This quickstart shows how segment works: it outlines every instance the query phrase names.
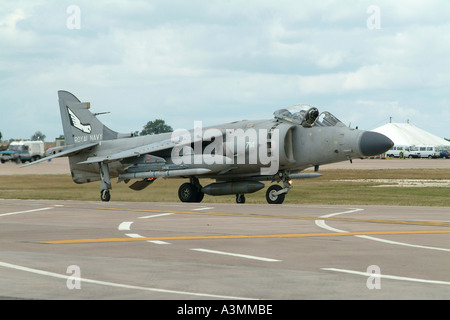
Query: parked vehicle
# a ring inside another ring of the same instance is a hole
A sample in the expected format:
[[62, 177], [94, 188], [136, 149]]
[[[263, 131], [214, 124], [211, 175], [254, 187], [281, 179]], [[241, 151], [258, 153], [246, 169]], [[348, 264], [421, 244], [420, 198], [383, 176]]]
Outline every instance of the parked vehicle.
[[7, 161], [13, 161], [17, 163], [29, 161], [31, 162], [39, 159], [44, 157], [44, 142], [40, 141], [15, 141], [11, 142], [7, 149], [7, 150], [0, 152], [0, 159], [1, 163], [5, 163]]
[[418, 146], [421, 158], [427, 158], [432, 159], [430, 158], [435, 158], [439, 157], [440, 153], [440, 147], [432, 146]]
[[405, 158], [409, 157], [410, 151], [410, 146], [398, 145], [399, 146], [395, 146], [385, 153], [388, 155], [386, 156], [400, 158]]
[[434, 146], [426, 146], [420, 145], [418, 146], [414, 146], [410, 147], [410, 151], [409, 158], [430, 158], [428, 159], [434, 158], [438, 158], [440, 154], [440, 147]]
[[408, 158], [420, 158], [420, 152], [418, 147], [412, 146], [411, 145], [409, 153]]
[[448, 159], [450, 156], [450, 150], [441, 150], [439, 157], [444, 159]]

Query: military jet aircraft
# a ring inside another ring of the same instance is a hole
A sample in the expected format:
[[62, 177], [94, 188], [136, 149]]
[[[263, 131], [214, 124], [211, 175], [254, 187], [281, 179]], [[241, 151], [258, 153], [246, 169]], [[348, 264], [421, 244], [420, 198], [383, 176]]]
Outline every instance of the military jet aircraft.
[[[97, 117], [100, 113], [91, 113], [89, 102], [83, 103], [68, 91], [58, 91], [60, 110], [66, 145], [47, 150], [47, 156], [29, 165], [64, 156], [68, 156], [73, 181], [78, 184], [100, 181], [101, 201], [110, 201], [111, 179], [117, 177], [119, 182], [127, 183], [134, 178], [138, 180], [129, 186], [134, 190], [143, 190], [159, 178], [182, 178], [190, 180], [181, 185], [178, 191], [179, 199], [183, 202], [201, 202], [205, 194], [213, 196], [235, 194], [237, 203], [245, 203], [245, 194], [255, 192], [265, 187], [264, 181], [269, 181], [273, 184], [267, 189], [266, 199], [269, 204], [281, 204], [292, 187], [292, 179], [314, 178], [322, 175], [317, 173], [320, 165], [377, 155], [389, 150], [394, 144], [390, 139], [379, 133], [349, 128], [329, 112], [320, 113], [317, 108], [307, 105], [297, 105], [276, 111], [273, 119], [259, 120], [242, 120], [202, 129], [201, 122], [195, 122], [192, 130], [180, 129], [170, 133], [142, 136], [115, 132], [101, 123]], [[200, 182], [202, 178], [216, 179], [214, 183], [202, 187]], [[305, 168], [315, 167], [315, 173], [301, 173]]]

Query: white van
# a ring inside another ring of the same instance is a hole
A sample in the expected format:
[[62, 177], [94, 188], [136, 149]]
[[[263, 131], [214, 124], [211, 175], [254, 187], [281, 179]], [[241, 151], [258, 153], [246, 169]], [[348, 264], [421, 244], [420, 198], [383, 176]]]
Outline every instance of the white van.
[[438, 158], [440, 155], [440, 147], [432, 146], [428, 146], [420, 145], [415, 147], [419, 149], [418, 150], [419, 157], [424, 158], [430, 158], [428, 159], [434, 158]]
[[412, 158], [418, 158], [422, 157], [420, 155], [419, 147], [415, 146], [411, 146], [410, 149], [409, 156], [407, 157]]
[[405, 158], [409, 157], [410, 153], [410, 146], [400, 145], [396, 145], [388, 151], [387, 150], [386, 155], [392, 158], [393, 157], [397, 157], [397, 158], [401, 157], [401, 156], [403, 152], [403, 157]]

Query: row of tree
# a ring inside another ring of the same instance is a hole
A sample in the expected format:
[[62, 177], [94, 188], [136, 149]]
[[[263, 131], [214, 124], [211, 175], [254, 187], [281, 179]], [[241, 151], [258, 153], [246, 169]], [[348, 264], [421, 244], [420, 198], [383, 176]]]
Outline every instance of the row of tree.
[[[46, 137], [47, 136], [40, 131], [36, 131], [31, 137], [30, 140], [35, 141], [44, 141]], [[0, 131], [0, 141], [2, 141], [2, 134]], [[11, 138], [10, 141], [14, 141], [17, 139]]]
[[[164, 120], [160, 119], [157, 119], [153, 121], [150, 121], [145, 125], [143, 129], [139, 134], [140, 136], [158, 134], [162, 133], [171, 132], [173, 131], [173, 128], [169, 125], [166, 124]], [[136, 136], [138, 132], [136, 130], [135, 134]]]

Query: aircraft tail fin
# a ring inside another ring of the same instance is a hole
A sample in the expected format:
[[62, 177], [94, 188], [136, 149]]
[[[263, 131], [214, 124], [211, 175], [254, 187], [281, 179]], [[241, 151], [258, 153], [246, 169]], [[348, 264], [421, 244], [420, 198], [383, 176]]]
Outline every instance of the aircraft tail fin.
[[62, 122], [66, 145], [73, 145], [89, 143], [105, 140], [111, 140], [116, 139], [120, 136], [118, 133], [110, 129], [98, 120], [95, 114], [89, 112], [90, 102], [83, 103], [71, 93], [66, 91], [58, 91], [59, 103]]

